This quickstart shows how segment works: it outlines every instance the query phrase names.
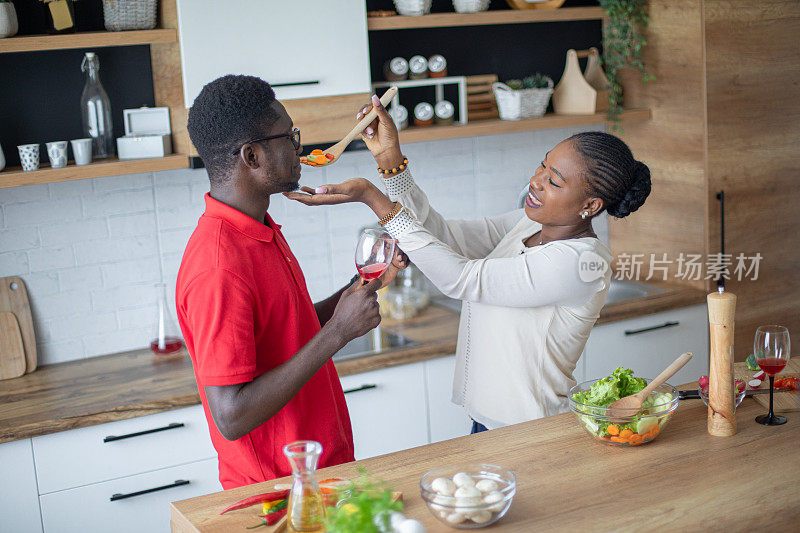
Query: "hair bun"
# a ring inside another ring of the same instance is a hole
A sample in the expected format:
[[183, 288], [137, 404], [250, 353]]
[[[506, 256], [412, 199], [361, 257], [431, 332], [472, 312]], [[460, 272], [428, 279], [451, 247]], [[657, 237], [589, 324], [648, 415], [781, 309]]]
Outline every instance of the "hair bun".
[[649, 167], [640, 161], [634, 161], [633, 172], [633, 180], [624, 197], [616, 206], [609, 206], [608, 213], [617, 218], [623, 218], [634, 212], [643, 205], [651, 190], [651, 177]]

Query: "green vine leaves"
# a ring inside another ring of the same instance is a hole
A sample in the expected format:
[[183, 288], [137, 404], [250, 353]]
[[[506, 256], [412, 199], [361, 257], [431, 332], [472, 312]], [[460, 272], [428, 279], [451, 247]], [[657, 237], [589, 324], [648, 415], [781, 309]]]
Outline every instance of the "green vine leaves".
[[656, 78], [647, 73], [642, 57], [642, 50], [647, 45], [642, 33], [648, 25], [648, 17], [646, 13], [646, 0], [599, 0], [600, 6], [609, 18], [608, 22], [604, 25], [603, 38], [603, 65], [610, 84], [608, 118], [613, 125], [612, 130], [622, 131], [620, 124], [620, 115], [622, 111], [622, 91], [620, 71], [627, 66], [635, 68], [641, 73], [643, 83]]

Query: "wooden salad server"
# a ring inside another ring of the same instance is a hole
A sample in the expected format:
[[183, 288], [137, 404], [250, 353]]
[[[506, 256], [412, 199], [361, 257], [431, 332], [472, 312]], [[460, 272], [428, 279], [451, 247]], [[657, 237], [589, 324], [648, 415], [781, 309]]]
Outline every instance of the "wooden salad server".
[[[327, 166], [337, 161], [349, 144], [360, 135], [363, 131], [377, 116], [377, 112], [374, 108], [362, 118], [345, 137], [335, 144], [322, 152], [325, 154], [330, 154], [333, 158], [328, 158], [326, 162], [315, 166]], [[396, 95], [398, 90], [396, 86], [392, 86], [384, 93], [380, 100], [384, 107], [388, 105]]]
[[651, 392], [669, 379], [689, 361], [694, 355], [690, 352], [686, 352], [680, 356], [654, 379], [641, 391], [635, 394], [624, 397], [612, 403], [608, 408], [607, 414], [610, 420], [619, 419], [623, 419], [635, 415], [641, 408], [643, 402]]

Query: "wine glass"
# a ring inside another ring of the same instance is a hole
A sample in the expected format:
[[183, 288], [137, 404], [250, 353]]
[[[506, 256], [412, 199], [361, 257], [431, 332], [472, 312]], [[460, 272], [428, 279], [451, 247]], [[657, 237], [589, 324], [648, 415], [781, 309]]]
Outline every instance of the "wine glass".
[[370, 281], [375, 279], [382, 275], [390, 265], [394, 256], [396, 242], [387, 232], [382, 229], [372, 228], [367, 228], [362, 231], [356, 248], [355, 257], [356, 268], [363, 279], [365, 284]]
[[755, 334], [754, 347], [754, 354], [759, 367], [769, 376], [770, 386], [770, 395], [769, 414], [756, 417], [756, 422], [766, 425], [780, 425], [786, 423], [786, 417], [773, 414], [773, 398], [774, 378], [786, 365], [790, 356], [790, 337], [787, 328], [779, 325], [759, 326]]

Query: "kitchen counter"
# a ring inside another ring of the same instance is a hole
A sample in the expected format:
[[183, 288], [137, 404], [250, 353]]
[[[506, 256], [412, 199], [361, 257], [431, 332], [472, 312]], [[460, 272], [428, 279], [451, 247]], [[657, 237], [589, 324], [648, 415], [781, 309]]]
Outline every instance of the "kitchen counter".
[[[190, 359], [185, 351], [169, 356], [154, 356], [146, 349], [39, 367], [35, 372], [18, 378], [0, 381], [0, 443], [130, 418], [193, 405], [200, 403]], [[390, 350], [379, 354], [334, 362], [340, 375], [349, 375], [453, 354], [455, 350], [459, 317], [457, 313], [437, 306], [431, 306], [418, 316], [404, 321], [385, 319], [381, 326], [416, 341], [417, 345]], [[607, 305], [602, 311], [598, 324], [634, 317], [705, 302], [705, 293], [699, 290], [662, 284], [663, 292]]]
[[[434, 467], [464, 462], [489, 462], [511, 469], [517, 477], [517, 493], [507, 515], [488, 530], [500, 532], [560, 531], [723, 530], [795, 530], [800, 520], [800, 413], [787, 413], [787, 425], [768, 427], [754, 423], [754, 417], [766, 411], [750, 397], [737, 408], [738, 434], [728, 438], [713, 437], [706, 432], [706, 406], [699, 400], [684, 400], [657, 440], [635, 448], [614, 447], [593, 441], [570, 413], [563, 414], [320, 470], [317, 478], [358, 477], [357, 468], [362, 467], [403, 493], [406, 515], [424, 522], [428, 532], [453, 532], [430, 514], [419, 494], [419, 480], [423, 473]], [[239, 499], [268, 491], [276, 481], [271, 481], [171, 503], [173, 533], [246, 531], [245, 527], [258, 523], [256, 507], [219, 516], [221, 510]]]

